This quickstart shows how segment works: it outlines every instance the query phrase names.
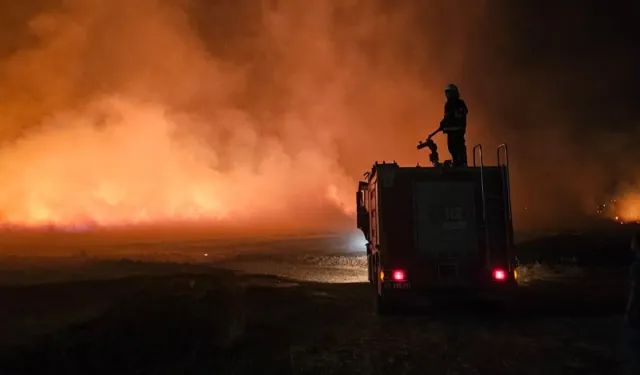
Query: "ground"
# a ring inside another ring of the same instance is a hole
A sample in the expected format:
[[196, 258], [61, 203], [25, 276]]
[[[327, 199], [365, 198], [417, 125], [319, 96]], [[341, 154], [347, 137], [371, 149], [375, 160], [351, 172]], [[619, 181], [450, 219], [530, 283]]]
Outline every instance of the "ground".
[[206, 241], [136, 245], [114, 248], [109, 258], [85, 252], [65, 257], [49, 258], [4, 257], [0, 277], [0, 375], [42, 374], [330, 374], [620, 374], [619, 337], [624, 306], [626, 270], [622, 264], [599, 268], [591, 264], [536, 264], [539, 253], [524, 252], [523, 258], [531, 257], [521, 268], [523, 282], [519, 296], [506, 306], [469, 303], [450, 304], [407, 315], [381, 317], [374, 314], [372, 292], [366, 281], [366, 257], [354, 251], [348, 241], [331, 237], [302, 240], [275, 240], [257, 243], [213, 244]]

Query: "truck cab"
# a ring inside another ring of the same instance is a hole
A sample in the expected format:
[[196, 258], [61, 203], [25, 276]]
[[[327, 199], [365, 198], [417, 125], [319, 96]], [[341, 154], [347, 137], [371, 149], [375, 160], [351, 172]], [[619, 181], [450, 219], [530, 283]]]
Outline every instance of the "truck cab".
[[366, 236], [369, 280], [375, 289], [376, 304], [379, 314], [391, 311], [397, 306], [411, 304], [422, 299], [457, 296], [502, 297], [516, 286], [517, 273], [515, 264], [507, 147], [503, 144], [497, 147], [497, 163], [493, 166], [484, 166], [481, 144], [474, 147], [473, 165], [468, 167], [453, 167], [438, 164], [431, 167], [403, 167], [395, 163], [377, 163], [365, 174], [366, 180], [359, 182], [357, 194], [357, 226]]

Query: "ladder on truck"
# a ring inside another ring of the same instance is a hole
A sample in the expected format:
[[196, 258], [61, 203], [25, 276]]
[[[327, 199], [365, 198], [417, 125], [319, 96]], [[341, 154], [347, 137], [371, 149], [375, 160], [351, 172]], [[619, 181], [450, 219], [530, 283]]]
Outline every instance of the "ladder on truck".
[[[509, 264], [511, 262], [513, 238], [512, 227], [512, 214], [509, 169], [508, 145], [504, 143], [496, 147], [497, 161], [497, 167], [500, 173], [500, 179], [502, 195], [496, 198], [502, 199], [505, 227], [505, 243], [509, 256]], [[478, 144], [473, 147], [473, 167], [479, 167], [480, 173], [480, 181], [482, 205], [482, 213], [485, 235], [486, 254], [487, 266], [490, 266], [491, 258], [491, 247], [489, 229], [489, 222], [487, 212], [487, 198], [496, 199], [495, 195], [487, 197], [487, 190], [485, 186], [485, 180], [483, 154], [483, 148], [481, 144]]]

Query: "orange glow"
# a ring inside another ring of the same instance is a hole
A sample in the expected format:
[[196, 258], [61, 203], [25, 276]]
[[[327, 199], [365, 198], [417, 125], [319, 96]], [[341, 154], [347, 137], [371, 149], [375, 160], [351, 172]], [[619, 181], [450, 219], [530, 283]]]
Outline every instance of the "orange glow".
[[[119, 98], [109, 98], [84, 109], [82, 114], [70, 113], [56, 118], [46, 125], [46, 129], [18, 141], [10, 148], [0, 150], [0, 176], [4, 177], [0, 191], [0, 205], [3, 222], [23, 226], [96, 224], [102, 226], [188, 220], [228, 220], [277, 219], [286, 207], [294, 201], [306, 208], [318, 208], [326, 201], [347, 214], [351, 214], [351, 192], [354, 183], [342, 173], [340, 168], [328, 158], [314, 149], [290, 156], [277, 141], [264, 140], [261, 147], [255, 147], [251, 129], [240, 123], [235, 124], [234, 130], [249, 134], [249, 140], [238, 142], [235, 147], [247, 147], [249, 154], [240, 156], [258, 157], [259, 162], [253, 166], [248, 162], [240, 164], [230, 171], [221, 171], [217, 153], [193, 135], [175, 136], [180, 122], [174, 122], [162, 107]], [[96, 128], [90, 121], [105, 109], [116, 115], [114, 120], [104, 128]]]
[[[397, 161], [401, 166], [428, 165], [428, 153], [416, 151], [415, 145], [438, 126], [444, 106], [443, 86], [457, 82], [470, 109], [467, 149], [480, 142], [487, 148], [487, 163], [495, 163], [493, 147], [506, 141], [511, 149], [513, 206], [529, 208], [515, 213], [518, 225], [564, 223], [576, 209], [592, 214], [595, 198], [600, 196], [609, 176], [602, 176], [601, 162], [609, 166], [614, 159], [586, 161], [584, 153], [592, 145], [575, 145], [573, 131], [560, 122], [556, 99], [546, 94], [558, 88], [556, 77], [565, 73], [545, 70], [542, 77], [518, 68], [495, 69], [495, 55], [506, 64], [511, 47], [495, 41], [495, 35], [512, 35], [488, 15], [494, 9], [485, 1], [463, 8], [448, 2], [406, 2], [337, 0], [315, 1], [290, 0], [241, 2], [194, 0], [62, 0], [55, 2], [6, 2], [5, 33], [0, 33], [0, 227], [64, 227], [154, 225], [216, 222], [218, 231], [230, 226], [253, 233], [262, 225], [319, 230], [352, 228], [356, 183], [375, 161]], [[526, 104], [528, 129], [525, 133], [513, 125], [499, 96], [511, 91], [520, 93], [516, 105]], [[443, 160], [449, 158], [444, 134], [435, 136]], [[454, 33], [443, 14], [452, 13], [459, 21]]]
[[[58, 8], [35, 12], [25, 26], [27, 44], [0, 59], [0, 225], [12, 227], [50, 227], [75, 228], [212, 222], [253, 231], [260, 226], [323, 229], [348, 226], [354, 213], [353, 195], [358, 178], [375, 160], [392, 159], [416, 164], [415, 143], [439, 118], [443, 101], [440, 82], [432, 84], [435, 95], [425, 91], [412, 72], [410, 60], [399, 63], [395, 49], [405, 48], [396, 42], [413, 31], [407, 22], [411, 9], [398, 8], [398, 14], [380, 19], [383, 9], [340, 2], [303, 3], [296, 1], [254, 3], [250, 12], [206, 8], [209, 2], [167, 2], [159, 0], [63, 0]], [[374, 40], [386, 57], [372, 65], [371, 51], [362, 48], [365, 40]], [[339, 8], [354, 19], [339, 21], [333, 16]], [[18, 38], [13, 35], [5, 41], [0, 35], [0, 43], [14, 43]], [[404, 127], [400, 133], [395, 126], [400, 118]], [[244, 35], [256, 27], [257, 34]]]
[[640, 222], [640, 192], [634, 192], [632, 193], [628, 193], [624, 195], [617, 199], [614, 211], [614, 220], [627, 223], [636, 222]]

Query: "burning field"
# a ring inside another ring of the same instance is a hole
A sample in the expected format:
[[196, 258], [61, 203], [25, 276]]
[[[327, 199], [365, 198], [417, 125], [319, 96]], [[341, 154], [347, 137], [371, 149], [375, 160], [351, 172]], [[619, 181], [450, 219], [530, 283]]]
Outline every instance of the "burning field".
[[[529, 290], [504, 310], [469, 305], [421, 316], [379, 318], [373, 311], [362, 236], [344, 241], [318, 235], [354, 228], [356, 182], [374, 161], [395, 160], [402, 165], [426, 164], [426, 155], [416, 154], [415, 145], [441, 121], [445, 84], [457, 83], [470, 109], [468, 145], [510, 143], [515, 226], [555, 226], [575, 218], [575, 213], [593, 215], [594, 203], [612, 181], [635, 174], [636, 101], [623, 109], [625, 95], [597, 95], [593, 92], [637, 91], [629, 72], [637, 72], [635, 60], [618, 58], [629, 47], [616, 44], [634, 32], [621, 30], [617, 37], [582, 40], [576, 31], [613, 29], [614, 25], [595, 22], [605, 13], [574, 8], [533, 11], [517, 2], [406, 2], [343, 0], [134, 0], [0, 0], [0, 345], [0, 375], [43, 374], [305, 373], [616, 374], [620, 367], [617, 346], [627, 279], [628, 232], [611, 251], [611, 238], [579, 235], [533, 241], [518, 256], [529, 258], [520, 270]], [[640, 219], [638, 184], [626, 189], [603, 214], [625, 223]], [[620, 18], [636, 13], [615, 9], [616, 25], [636, 25]], [[607, 271], [594, 270], [614, 258], [621, 260]], [[595, 126], [613, 121], [620, 134]], [[536, 278], [557, 283], [534, 289]], [[443, 150], [447, 141], [440, 135], [434, 138]]]
[[[298, 226], [326, 216], [338, 217], [351, 215], [353, 178], [341, 167], [335, 143], [339, 134], [324, 127], [335, 120], [320, 111], [324, 104], [306, 100], [302, 95], [316, 85], [320, 91], [333, 89], [331, 80], [321, 86], [314, 76], [300, 77], [292, 88], [282, 95], [288, 106], [276, 112], [265, 112], [259, 99], [246, 98], [256, 79], [250, 67], [218, 58], [204, 43], [184, 13], [167, 2], [148, 0], [137, 2], [65, 1], [59, 9], [33, 14], [22, 31], [32, 42], [0, 61], [2, 144], [0, 150], [0, 219], [6, 227], [55, 227], [69, 229], [192, 222], [227, 223], [249, 227], [263, 223]], [[274, 48], [291, 36], [276, 34], [294, 26], [284, 24], [266, 9], [263, 21], [269, 34], [254, 42], [257, 49], [263, 42]], [[294, 51], [271, 64], [274, 69], [292, 59], [300, 59], [299, 52]]]
[[612, 199], [598, 207], [598, 213], [606, 217], [622, 224], [629, 223], [633, 223], [640, 224], [640, 193], [633, 191], [622, 194], [618, 197]]
[[[443, 104], [442, 87], [453, 80], [459, 83], [472, 110], [468, 142], [493, 144], [509, 141], [516, 151], [513, 182], [516, 211], [526, 200], [529, 210], [515, 213], [522, 225], [531, 219], [563, 221], [557, 213], [592, 206], [593, 196], [601, 192], [603, 165], [577, 151], [592, 146], [567, 146], [569, 127], [559, 126], [554, 97], [548, 98], [541, 80], [518, 69], [490, 69], [500, 57], [505, 64], [523, 54], [516, 39], [496, 38], [509, 24], [487, 20], [494, 6], [479, 3], [461, 13], [455, 4], [391, 4], [384, 2], [333, 1], [306, 3], [295, 1], [262, 1], [254, 2], [175, 0], [37, 0], [24, 5], [2, 0], [2, 24], [6, 31], [0, 38], [0, 219], [3, 228], [55, 228], [73, 231], [146, 225], [197, 223], [218, 228], [230, 226], [251, 231], [278, 228], [321, 231], [352, 226], [353, 192], [358, 177], [376, 160], [394, 160], [411, 166], [427, 155], [417, 155], [413, 146], [439, 122]], [[484, 99], [505, 91], [525, 93], [518, 106], [535, 103], [536, 107], [520, 109], [530, 114], [516, 133], [505, 102]], [[442, 42], [443, 14], [455, 9], [462, 25]], [[539, 69], [549, 75], [553, 93], [559, 90], [553, 76], [571, 76], [541, 62]], [[614, 135], [603, 150], [625, 145]], [[545, 155], [539, 154], [537, 134], [544, 134]], [[540, 128], [552, 116], [554, 127]], [[637, 214], [625, 211], [615, 215], [626, 218]], [[545, 174], [546, 185], [532, 184]], [[608, 76], [595, 64], [600, 77]], [[582, 178], [574, 174], [580, 165]], [[511, 86], [515, 81], [527, 88]]]

